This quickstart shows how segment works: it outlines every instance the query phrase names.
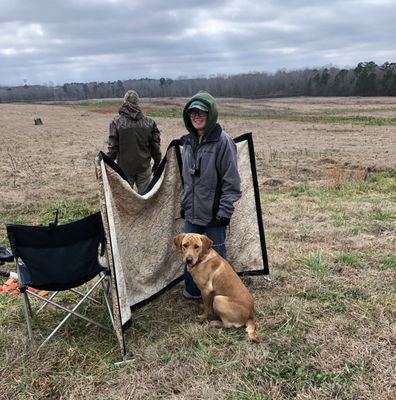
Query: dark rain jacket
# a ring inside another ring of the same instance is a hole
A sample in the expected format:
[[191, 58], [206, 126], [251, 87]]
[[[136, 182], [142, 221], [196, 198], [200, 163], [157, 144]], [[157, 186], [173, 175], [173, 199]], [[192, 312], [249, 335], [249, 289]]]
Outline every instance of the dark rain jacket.
[[[236, 146], [233, 140], [221, 127], [217, 122], [218, 113], [215, 99], [208, 92], [201, 91], [194, 96], [190, 100], [186, 105], [183, 112], [184, 123], [189, 133], [181, 138], [183, 144], [182, 159], [182, 172], [184, 184], [183, 192], [181, 196], [181, 206], [184, 211], [185, 217], [190, 223], [207, 227], [216, 216], [230, 219], [234, 211], [234, 203], [241, 197], [240, 178], [237, 167], [237, 153]], [[202, 141], [198, 144], [198, 136], [188, 114], [188, 107], [193, 100], [199, 100], [206, 104], [209, 109], [208, 119]]]
[[108, 143], [108, 155], [112, 160], [116, 160], [118, 164], [127, 176], [131, 176], [145, 171], [150, 168], [151, 157], [154, 161], [154, 168], [158, 166], [161, 160], [160, 139], [160, 133], [154, 120], [145, 116], [137, 105], [125, 101], [119, 109], [119, 115], [114, 118], [111, 122]]

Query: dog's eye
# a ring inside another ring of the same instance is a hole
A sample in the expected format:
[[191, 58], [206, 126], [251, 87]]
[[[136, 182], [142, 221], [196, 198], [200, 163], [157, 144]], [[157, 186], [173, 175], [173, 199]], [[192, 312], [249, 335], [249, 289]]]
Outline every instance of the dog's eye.
[[187, 244], [183, 244], [182, 247], [187, 248], [189, 246]]
[[195, 244], [194, 249], [198, 249], [199, 247], [200, 246], [196, 245]]

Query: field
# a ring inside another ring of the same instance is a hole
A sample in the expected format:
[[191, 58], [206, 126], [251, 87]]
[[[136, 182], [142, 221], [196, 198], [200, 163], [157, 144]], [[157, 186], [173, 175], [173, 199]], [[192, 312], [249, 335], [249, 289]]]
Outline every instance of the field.
[[[0, 293], [0, 327], [1, 363], [0, 398], [43, 399], [214, 399], [241, 400], [298, 399], [396, 399], [396, 98], [296, 98], [252, 100], [219, 98], [220, 124], [234, 137], [246, 132], [253, 132], [271, 274], [270, 283], [261, 277], [244, 278], [256, 302], [259, 335], [263, 341], [257, 345], [246, 342], [244, 330], [220, 331], [196, 321], [198, 303], [183, 300], [180, 285], [134, 314], [134, 325], [126, 333], [127, 346], [133, 362], [121, 368], [113, 364], [120, 359], [116, 338], [85, 323], [72, 321], [58, 333], [47, 347], [38, 353], [28, 343], [20, 299]], [[4, 223], [46, 224], [53, 216], [54, 210], [60, 209], [63, 223], [98, 210], [98, 191], [93, 160], [99, 150], [105, 150], [109, 123], [120, 103], [113, 100], [56, 104], [0, 104], [0, 186], [0, 242], [7, 244]], [[171, 140], [184, 134], [181, 111], [186, 99], [142, 99], [141, 108], [156, 120], [161, 133], [164, 153]], [[34, 328], [37, 335], [45, 332], [45, 324], [35, 323]], [[34, 125], [34, 118], [42, 118], [43, 125]], [[54, 318], [50, 312], [46, 322]]]

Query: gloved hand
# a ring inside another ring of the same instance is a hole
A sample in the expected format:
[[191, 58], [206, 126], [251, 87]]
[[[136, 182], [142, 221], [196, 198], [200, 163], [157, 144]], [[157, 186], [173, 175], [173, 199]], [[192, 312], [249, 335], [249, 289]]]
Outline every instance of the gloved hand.
[[216, 217], [212, 219], [211, 224], [213, 226], [228, 226], [230, 223], [230, 218], [228, 218], [220, 216], [217, 215]]

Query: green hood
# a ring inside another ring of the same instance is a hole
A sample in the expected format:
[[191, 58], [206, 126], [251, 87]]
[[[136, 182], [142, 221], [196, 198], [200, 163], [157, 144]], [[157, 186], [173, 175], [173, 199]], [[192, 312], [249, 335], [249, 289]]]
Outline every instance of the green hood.
[[197, 133], [191, 122], [191, 120], [188, 114], [188, 108], [191, 103], [196, 100], [202, 101], [209, 109], [209, 113], [207, 123], [205, 129], [204, 136], [213, 130], [216, 125], [218, 117], [218, 113], [217, 106], [215, 98], [205, 91], [201, 90], [190, 99], [185, 106], [183, 112], [183, 118], [185, 126], [190, 133], [198, 134]]

